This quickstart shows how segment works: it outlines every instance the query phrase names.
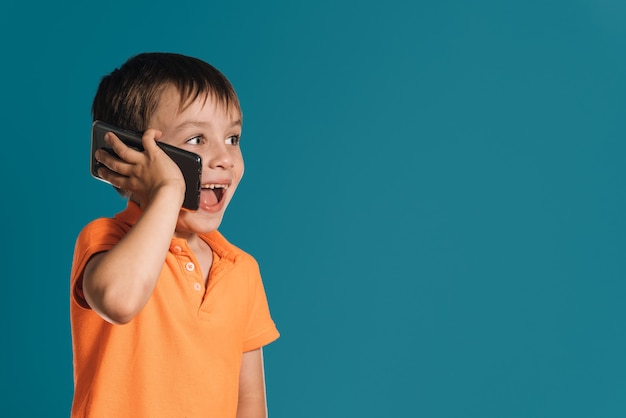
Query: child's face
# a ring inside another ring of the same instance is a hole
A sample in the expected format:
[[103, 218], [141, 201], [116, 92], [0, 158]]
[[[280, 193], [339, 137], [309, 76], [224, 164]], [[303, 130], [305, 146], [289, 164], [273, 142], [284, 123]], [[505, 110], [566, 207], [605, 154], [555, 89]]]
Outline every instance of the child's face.
[[162, 131], [161, 141], [193, 152], [202, 157], [202, 188], [199, 209], [195, 212], [181, 211], [177, 227], [178, 233], [189, 232], [193, 233], [208, 232], [217, 229], [244, 172], [244, 164], [239, 142], [242, 127], [241, 122], [241, 115], [238, 109], [232, 109], [229, 113], [224, 105], [217, 104], [211, 95], [205, 101], [202, 95], [179, 113], [180, 94], [175, 87], [169, 87], [163, 93], [158, 107], [147, 127]]

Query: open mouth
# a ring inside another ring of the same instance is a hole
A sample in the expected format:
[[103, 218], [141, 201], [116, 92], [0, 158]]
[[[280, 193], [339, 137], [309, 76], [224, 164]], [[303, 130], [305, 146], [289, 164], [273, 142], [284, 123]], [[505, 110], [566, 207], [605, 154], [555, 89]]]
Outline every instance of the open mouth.
[[228, 188], [228, 184], [206, 184], [201, 187], [203, 196], [203, 200], [207, 205], [211, 206], [220, 203], [224, 196], [225, 192]]

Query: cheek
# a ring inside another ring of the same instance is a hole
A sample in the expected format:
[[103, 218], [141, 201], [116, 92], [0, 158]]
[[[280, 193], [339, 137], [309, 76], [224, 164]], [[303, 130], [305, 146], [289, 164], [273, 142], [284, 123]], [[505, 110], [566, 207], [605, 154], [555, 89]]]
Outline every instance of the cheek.
[[235, 168], [237, 171], [237, 175], [240, 180], [243, 176], [245, 169], [245, 165], [242, 157], [240, 153], [237, 160], [237, 161], [235, 164]]

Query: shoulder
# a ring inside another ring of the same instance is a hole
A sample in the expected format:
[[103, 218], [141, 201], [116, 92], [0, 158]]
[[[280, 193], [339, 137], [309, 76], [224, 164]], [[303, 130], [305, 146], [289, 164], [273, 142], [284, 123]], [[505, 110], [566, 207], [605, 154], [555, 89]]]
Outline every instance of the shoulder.
[[105, 241], [110, 239], [117, 240], [126, 234], [130, 228], [130, 226], [114, 218], [98, 218], [88, 223], [80, 232], [77, 241], [78, 243], [87, 242], [95, 242], [103, 240]]
[[83, 227], [78, 237], [78, 242], [86, 241], [87, 242], [96, 242], [102, 240], [112, 240], [117, 241], [128, 232], [140, 214], [139, 208], [129, 203], [128, 207], [123, 211], [117, 214], [113, 217], [104, 217], [93, 220]]

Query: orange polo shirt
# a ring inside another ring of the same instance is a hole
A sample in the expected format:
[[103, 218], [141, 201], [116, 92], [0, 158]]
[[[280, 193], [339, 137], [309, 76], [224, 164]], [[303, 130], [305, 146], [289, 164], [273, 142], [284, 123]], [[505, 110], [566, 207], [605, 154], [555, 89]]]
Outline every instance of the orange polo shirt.
[[275, 340], [279, 334], [271, 318], [257, 262], [251, 256], [231, 244], [217, 231], [201, 235], [213, 250], [213, 261], [207, 286], [198, 268], [199, 264], [183, 239], [173, 239], [162, 271], [151, 297], [141, 312], [126, 325], [113, 325], [105, 321], [86, 304], [82, 291], [82, 275], [86, 264], [92, 255], [112, 248], [136, 222], [142, 210], [130, 201], [127, 208], [112, 219], [104, 218], [93, 221], [82, 230], [77, 239], [71, 274], [71, 303], [70, 310], [74, 363], [74, 395], [71, 417], [130, 417], [134, 418], [211, 417], [219, 418], [236, 417], [238, 382], [242, 353], [259, 348]]

